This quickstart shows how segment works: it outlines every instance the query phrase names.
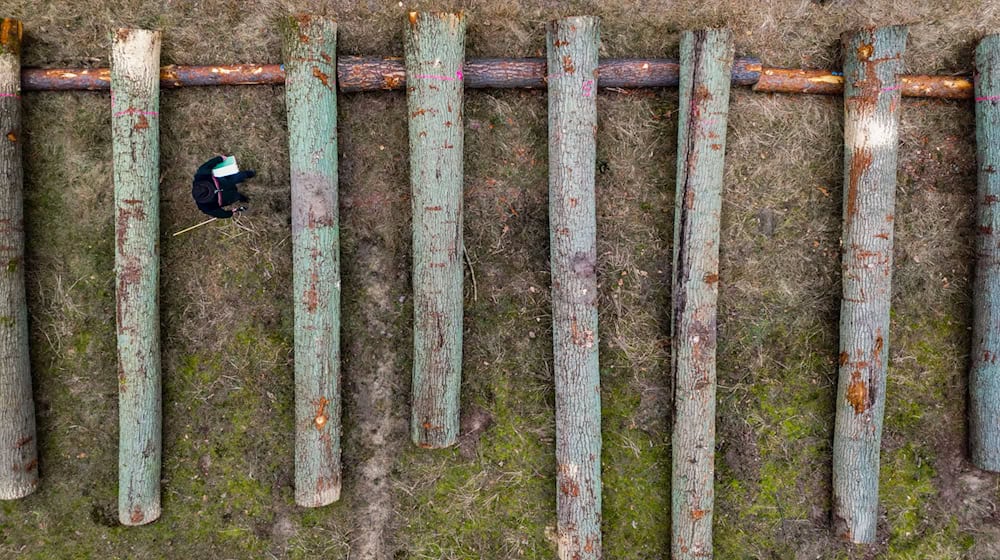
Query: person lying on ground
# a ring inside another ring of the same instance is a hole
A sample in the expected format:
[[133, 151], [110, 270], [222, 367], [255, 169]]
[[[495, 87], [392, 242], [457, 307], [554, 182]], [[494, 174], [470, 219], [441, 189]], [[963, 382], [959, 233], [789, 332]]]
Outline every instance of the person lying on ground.
[[249, 202], [249, 198], [238, 191], [237, 185], [242, 182], [257, 175], [254, 170], [241, 171], [231, 175], [220, 177], [213, 176], [212, 170], [225, 159], [221, 156], [216, 156], [200, 166], [194, 176], [192, 187], [192, 195], [199, 209], [206, 214], [218, 218], [229, 218], [246, 210], [246, 206], [241, 206], [231, 211], [223, 207], [239, 202]]

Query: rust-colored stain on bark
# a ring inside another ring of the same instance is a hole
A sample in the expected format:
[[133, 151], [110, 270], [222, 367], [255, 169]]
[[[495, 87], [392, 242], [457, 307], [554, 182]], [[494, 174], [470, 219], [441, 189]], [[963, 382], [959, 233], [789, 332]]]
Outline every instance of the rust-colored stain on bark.
[[319, 476], [316, 485], [317, 492], [322, 493], [337, 488], [340, 484], [340, 480], [338, 476], [328, 476], [330, 477]]
[[390, 90], [398, 89], [402, 88], [404, 82], [404, 78], [398, 75], [394, 74], [387, 74], [383, 76], [383, 88]]
[[692, 519], [696, 520], [701, 520], [706, 514], [708, 510], [700, 509], [691, 509], [691, 515]]
[[889, 233], [887, 232], [880, 232], [876, 234], [875, 233], [875, 237], [880, 239], [887, 240], [889, 239]]
[[144, 515], [141, 509], [137, 506], [131, 511], [130, 516], [130, 520], [133, 524], [137, 524], [141, 523], [144, 519]]
[[698, 84], [693, 94], [692, 103], [694, 105], [700, 106], [705, 102], [711, 100], [713, 97], [708, 87], [704, 84]]
[[999, 196], [990, 194], [985, 196], [983, 202], [986, 205], [991, 205], [997, 202]]
[[417, 22], [418, 16], [418, 12], [412, 11], [408, 13], [408, 18], [411, 26], [415, 26]]
[[21, 438], [16, 441], [15, 446], [17, 448], [21, 448], [25, 445], [33, 441], [33, 436], [28, 435], [30, 436], [25, 436]]
[[326, 73], [322, 72], [319, 68], [314, 66], [312, 69], [313, 76], [320, 80], [324, 86], [329, 87], [329, 77]]
[[859, 45], [857, 49], [857, 56], [860, 61], [866, 61], [870, 58], [874, 51], [873, 44], [864, 44]]
[[569, 45], [569, 41], [563, 40], [556, 40], [553, 44], [553, 46], [557, 48], [560, 47], [564, 46]]
[[15, 142], [17, 141], [17, 137], [14, 131], [10, 131], [6, 136], [7, 139], [11, 142]]
[[304, 302], [308, 311], [311, 312], [315, 312], [318, 306], [318, 291], [317, 287], [318, 281], [318, 275], [314, 270], [311, 274], [309, 285], [304, 294]]
[[857, 212], [857, 199], [860, 180], [864, 172], [867, 171], [873, 160], [872, 151], [867, 148], [855, 148], [852, 155], [849, 176], [849, 181], [847, 205], [847, 216], [849, 220], [855, 216]]
[[580, 491], [579, 484], [572, 480], [568, 478], [564, 478], [560, 483], [560, 491], [565, 495], [575, 497], [579, 496]]
[[145, 115], [139, 115], [137, 123], [133, 126], [133, 130], [141, 130], [148, 129], [149, 125], [148, 120]]
[[721, 149], [721, 144], [711, 144], [710, 146], [712, 150], [717, 151]]
[[568, 74], [572, 74], [575, 73], [575, 68], [572, 61], [571, 57], [565, 54], [562, 58], [563, 71]]
[[313, 402], [314, 406], [316, 407], [316, 411], [314, 420], [314, 424], [317, 430], [322, 430], [328, 421], [327, 408], [330, 401], [323, 396]]
[[694, 202], [695, 194], [693, 189], [689, 189], [685, 191], [684, 201], [685, 207], [689, 210], [694, 210]]
[[841, 352], [839, 356], [839, 363], [841, 366], [845, 365], [849, 362], [850, 358], [849, 353], [845, 352]]
[[710, 285], [718, 282], [719, 278], [718, 274], [712, 273], [705, 275], [704, 280], [705, 283]]
[[878, 331], [876, 339], [874, 344], [873, 351], [873, 360], [877, 360], [883, 348], [884, 343], [883, 338], [880, 331]]
[[986, 235], [991, 235], [993, 234], [993, 230], [992, 226], [979, 226], [977, 231], [981, 234]]
[[856, 414], [860, 414], [866, 411], [869, 407], [868, 388], [866, 384], [861, 378], [861, 371], [855, 370], [851, 375], [851, 380], [847, 392], [847, 398], [854, 410]]
[[593, 330], [583, 329], [579, 327], [576, 319], [574, 318], [571, 323], [571, 341], [574, 345], [586, 348], [591, 348], [594, 342]]

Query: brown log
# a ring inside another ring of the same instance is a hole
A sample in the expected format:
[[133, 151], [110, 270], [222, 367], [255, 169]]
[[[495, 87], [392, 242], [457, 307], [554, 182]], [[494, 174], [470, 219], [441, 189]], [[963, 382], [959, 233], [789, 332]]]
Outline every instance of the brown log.
[[[842, 95], [844, 90], [844, 79], [841, 73], [827, 70], [786, 69], [765, 67], [761, 69], [759, 78], [753, 88], [756, 92], [779, 93], [799, 93], [833, 95]], [[901, 92], [903, 97], [919, 97], [953, 99], [972, 99], [973, 83], [968, 76], [903, 75], [901, 79]]]
[[[190, 86], [284, 84], [284, 66], [275, 64], [237, 64], [208, 66], [164, 66], [160, 73], [161, 89]], [[463, 66], [464, 83], [467, 88], [545, 88], [547, 83], [545, 58], [504, 59], [500, 58], [467, 59]], [[337, 58], [338, 88], [343, 92], [404, 89], [406, 82], [403, 60], [396, 57], [349, 56]], [[605, 88], [677, 87], [679, 68], [676, 59], [645, 59], [605, 59], [599, 64], [597, 86]], [[28, 68], [22, 72], [22, 89], [27, 90], [103, 90], [110, 88], [110, 74], [108, 68], [54, 68], [50, 69]], [[750, 85], [756, 82], [761, 68], [759, 60], [752, 58], [740, 58], [735, 61], [732, 74], [733, 84]]]
[[[756, 58], [736, 58], [733, 68], [733, 85], [751, 85], [756, 92], [837, 95], [843, 94], [843, 76], [836, 71], [762, 67]], [[161, 88], [222, 85], [279, 85], [284, 83], [284, 70], [281, 64], [237, 64], [209, 66], [166, 66], [161, 69]], [[465, 85], [469, 88], [542, 88], [546, 85], [545, 60], [541, 58], [508, 59], [482, 58], [467, 60], [463, 68]], [[355, 92], [379, 90], [397, 90], [405, 87], [405, 73], [402, 59], [394, 57], [351, 56], [338, 58], [338, 85], [341, 92]], [[678, 78], [678, 62], [670, 59], [605, 59], [599, 66], [598, 88], [612, 88], [676, 87]], [[28, 91], [51, 90], [100, 90], [109, 88], [110, 75], [107, 68], [55, 68], [51, 69], [27, 68], [22, 71], [22, 89]], [[967, 100], [972, 97], [972, 79], [964, 76], [924, 75], [902, 75], [902, 96]]]

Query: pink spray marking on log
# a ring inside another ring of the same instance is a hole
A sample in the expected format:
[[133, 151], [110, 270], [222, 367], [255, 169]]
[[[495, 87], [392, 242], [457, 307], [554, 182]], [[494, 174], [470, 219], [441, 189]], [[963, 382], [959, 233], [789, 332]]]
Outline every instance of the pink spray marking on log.
[[459, 81], [463, 80], [464, 76], [461, 68], [459, 68], [454, 76], [423, 74], [414, 75], [412, 79], [432, 79], [446, 81]]

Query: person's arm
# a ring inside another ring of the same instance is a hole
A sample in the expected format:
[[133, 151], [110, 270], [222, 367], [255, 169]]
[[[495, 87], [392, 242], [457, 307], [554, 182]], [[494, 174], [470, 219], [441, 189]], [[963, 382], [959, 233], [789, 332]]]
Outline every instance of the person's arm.
[[233, 212], [224, 209], [217, 206], [208, 208], [203, 206], [199, 205], [199, 209], [206, 214], [213, 217], [225, 219], [233, 217]]
[[212, 171], [213, 168], [224, 160], [224, 158], [220, 156], [217, 156], [201, 165], [196, 172], [195, 177], [196, 179], [201, 178], [206, 178], [211, 177]]

